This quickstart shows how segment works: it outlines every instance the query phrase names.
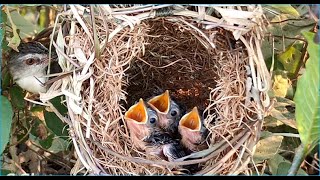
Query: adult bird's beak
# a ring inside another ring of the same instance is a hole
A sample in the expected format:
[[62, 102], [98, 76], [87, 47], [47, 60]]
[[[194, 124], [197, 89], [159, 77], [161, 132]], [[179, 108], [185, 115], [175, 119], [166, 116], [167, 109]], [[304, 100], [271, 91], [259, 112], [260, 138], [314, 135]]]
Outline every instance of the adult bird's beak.
[[198, 147], [203, 140], [204, 138], [204, 134], [202, 130], [203, 129], [202, 125], [202, 121], [198, 111], [197, 107], [194, 107], [190, 112], [186, 114], [180, 119], [178, 127], [179, 132], [181, 135], [181, 143], [187, 148], [192, 151], [196, 151], [199, 150]]
[[181, 116], [181, 110], [179, 106], [170, 98], [169, 92], [167, 89], [165, 92], [159, 95], [152, 98], [148, 101], [148, 105], [157, 112], [159, 119], [158, 123], [159, 127], [167, 131], [168, 131], [169, 129], [170, 133], [174, 133], [177, 129], [178, 122]]
[[157, 118], [156, 114], [152, 110], [147, 108], [142, 98], [140, 98], [138, 103], [137, 103], [130, 107], [126, 113], [125, 112], [124, 118], [126, 121], [130, 134], [133, 144], [137, 145], [140, 149], [144, 150], [145, 146], [144, 139], [150, 136], [153, 131], [154, 126], [155, 122], [156, 124]]

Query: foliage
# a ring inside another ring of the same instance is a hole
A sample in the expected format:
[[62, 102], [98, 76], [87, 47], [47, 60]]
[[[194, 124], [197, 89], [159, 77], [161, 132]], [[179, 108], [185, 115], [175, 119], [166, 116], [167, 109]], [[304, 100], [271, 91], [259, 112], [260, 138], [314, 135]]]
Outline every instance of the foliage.
[[[264, 131], [262, 131], [261, 138], [257, 145], [256, 153], [254, 155], [255, 164], [266, 164], [268, 168], [262, 173], [266, 174], [279, 175], [295, 174], [300, 175], [307, 175], [307, 171], [318, 175], [319, 171], [312, 167], [307, 165], [300, 166], [303, 160], [308, 156], [309, 163], [314, 162], [319, 163], [319, 160], [311, 158], [317, 155], [318, 147], [314, 147], [319, 141], [319, 49], [319, 45], [313, 42], [314, 33], [310, 32], [315, 24], [314, 20], [304, 18], [300, 15], [308, 13], [308, 8], [304, 5], [296, 6], [286, 5], [282, 6], [274, 5], [269, 6], [265, 6], [266, 14], [271, 23], [268, 27], [268, 32], [271, 38], [267, 38], [262, 47], [267, 66], [270, 70], [273, 62], [273, 86], [270, 93], [275, 99], [274, 108], [270, 110], [269, 115], [265, 118], [264, 127]], [[309, 57], [306, 61], [306, 68], [303, 67], [306, 45]], [[274, 46], [274, 51], [271, 50]], [[298, 84], [296, 80], [298, 77]]]
[[[1, 123], [0, 154], [4, 153], [0, 160], [1, 174], [6, 174], [15, 173], [21, 174], [16, 165], [21, 166], [22, 169], [30, 169], [30, 172], [37, 173], [39, 169], [37, 164], [40, 159], [48, 161], [59, 162], [43, 165], [49, 169], [58, 168], [64, 169], [65, 167], [55, 158], [60, 157], [61, 161], [66, 157], [73, 153], [70, 148], [70, 142], [67, 131], [67, 127], [50, 109], [27, 102], [24, 98], [28, 94], [18, 86], [14, 84], [7, 68], [4, 68], [1, 74], [2, 81], [1, 86], [2, 90], [1, 101]], [[21, 41], [25, 41], [41, 31], [48, 22], [55, 20], [46, 17], [49, 13], [44, 11], [54, 8], [53, 6], [30, 6], [13, 5], [9, 6], [3, 6], [2, 10], [3, 20], [5, 24], [5, 32], [2, 38], [3, 63], [4, 67], [8, 59], [6, 55], [12, 49], [16, 49]], [[58, 109], [63, 116], [66, 112], [66, 108], [61, 102], [61, 96], [51, 101]], [[40, 152], [46, 152], [52, 155], [44, 159]], [[27, 164], [20, 164], [25, 158]], [[27, 143], [28, 145], [27, 149], [24, 148]]]
[[0, 97], [1, 103], [0, 113], [1, 115], [1, 124], [0, 129], [1, 127], [0, 140], [0, 155], [2, 154], [5, 148], [7, 143], [8, 143], [11, 129], [11, 125], [13, 113], [11, 105], [9, 101], [6, 97], [1, 95]]

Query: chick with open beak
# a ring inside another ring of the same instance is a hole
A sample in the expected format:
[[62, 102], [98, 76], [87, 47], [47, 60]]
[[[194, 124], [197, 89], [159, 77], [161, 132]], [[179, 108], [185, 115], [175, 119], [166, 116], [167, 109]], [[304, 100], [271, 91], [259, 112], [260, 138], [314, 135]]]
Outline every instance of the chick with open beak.
[[160, 157], [169, 161], [173, 161], [186, 155], [185, 151], [182, 149], [183, 147], [178, 140], [173, 138], [166, 132], [157, 127], [158, 117], [156, 112], [150, 108], [147, 107], [142, 98], [140, 98], [139, 102], [130, 107], [126, 113], [124, 117], [126, 121], [130, 134], [131, 139], [134, 145], [138, 147], [139, 149], [143, 150], [148, 154]]
[[152, 98], [148, 101], [149, 106], [156, 111], [159, 119], [158, 120], [158, 126], [165, 131], [166, 131], [173, 135], [177, 133], [178, 124], [180, 119], [182, 115], [182, 111], [180, 106], [175, 102], [171, 99], [168, 89], [165, 92], [159, 95]]
[[194, 107], [190, 112], [186, 114], [180, 119], [178, 127], [178, 130], [181, 136], [181, 142], [185, 147], [191, 151], [198, 151], [202, 150], [206, 148], [206, 145], [204, 144], [203, 143], [208, 132], [206, 128], [203, 125], [203, 120], [200, 116], [197, 107]]
[[138, 103], [137, 103], [130, 107], [126, 113], [125, 112], [124, 119], [125, 119], [130, 133], [131, 139], [132, 140], [134, 145], [136, 145], [139, 149], [144, 150], [146, 149], [146, 143], [148, 142], [144, 141], [155, 131], [156, 121], [157, 123], [158, 119], [156, 112], [151, 109], [146, 107], [145, 101], [141, 98], [140, 98]]

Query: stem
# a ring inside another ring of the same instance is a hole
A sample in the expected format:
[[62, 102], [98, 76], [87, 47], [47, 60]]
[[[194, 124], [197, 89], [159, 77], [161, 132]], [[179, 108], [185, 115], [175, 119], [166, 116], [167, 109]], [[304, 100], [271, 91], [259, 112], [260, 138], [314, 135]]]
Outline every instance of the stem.
[[7, 6], [3, 7], [5, 8], [6, 13], [11, 25], [13, 32], [14, 36], [20, 37], [19, 36], [17, 32], [17, 28], [15, 24], [14, 24], [12, 19], [11, 16], [10, 12], [9, 11]]
[[298, 169], [299, 169], [301, 164], [305, 158], [307, 154], [307, 150], [309, 148], [303, 144], [299, 144], [301, 145], [297, 148], [294, 159], [293, 158], [293, 162], [288, 172], [288, 176], [292, 176], [297, 174]]

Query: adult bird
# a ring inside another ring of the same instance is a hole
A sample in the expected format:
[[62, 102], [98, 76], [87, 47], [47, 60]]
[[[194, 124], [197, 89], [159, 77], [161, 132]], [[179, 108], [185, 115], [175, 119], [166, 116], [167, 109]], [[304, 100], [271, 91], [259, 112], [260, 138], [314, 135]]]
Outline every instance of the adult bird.
[[204, 141], [208, 133], [208, 130], [204, 127], [203, 123], [203, 119], [199, 114], [198, 108], [194, 107], [191, 111], [186, 114], [180, 119], [178, 127], [178, 130], [181, 136], [181, 143], [188, 149], [192, 152], [202, 150], [206, 148], [206, 146], [204, 143]]
[[[41, 92], [42, 93], [46, 92], [47, 88], [44, 84], [48, 81], [48, 78], [44, 77], [46, 74], [47, 68], [49, 64], [49, 52], [47, 48], [38, 42], [34, 41], [34, 42], [21, 43], [18, 47], [19, 52], [12, 50], [10, 53], [10, 57], [8, 63], [9, 70], [14, 80], [21, 88], [33, 93], [37, 94]], [[56, 71], [61, 71], [60, 67], [57, 63], [50, 68]], [[56, 62], [57, 56], [54, 52], [52, 55], [52, 62]]]
[[[8, 63], [9, 72], [12, 76], [14, 81], [23, 89], [35, 94], [42, 93], [46, 92], [49, 84], [66, 76], [72, 73], [66, 73], [53, 78], [48, 78], [44, 77], [47, 73], [49, 65], [49, 48], [51, 37], [52, 36], [53, 40], [56, 40], [58, 33], [58, 31], [53, 32], [54, 27], [45, 28], [45, 29], [39, 33], [32, 39], [27, 42], [23, 42], [19, 44], [18, 48], [18, 52], [12, 49], [10, 53], [10, 57]], [[54, 48], [52, 48], [51, 53], [50, 70], [50, 74], [59, 73], [63, 71], [58, 63], [58, 57], [56, 53]], [[63, 22], [61, 26], [57, 27], [57, 29], [62, 28], [62, 33], [64, 37], [69, 34], [70, 27], [70, 23]]]
[[158, 126], [165, 131], [166, 131], [175, 136], [176, 135], [178, 134], [177, 131], [179, 120], [182, 116], [183, 112], [182, 106], [177, 104], [171, 97], [168, 90], [165, 91], [165, 92], [161, 94], [151, 98], [148, 102], [149, 106], [156, 111], [159, 118], [158, 122]]

